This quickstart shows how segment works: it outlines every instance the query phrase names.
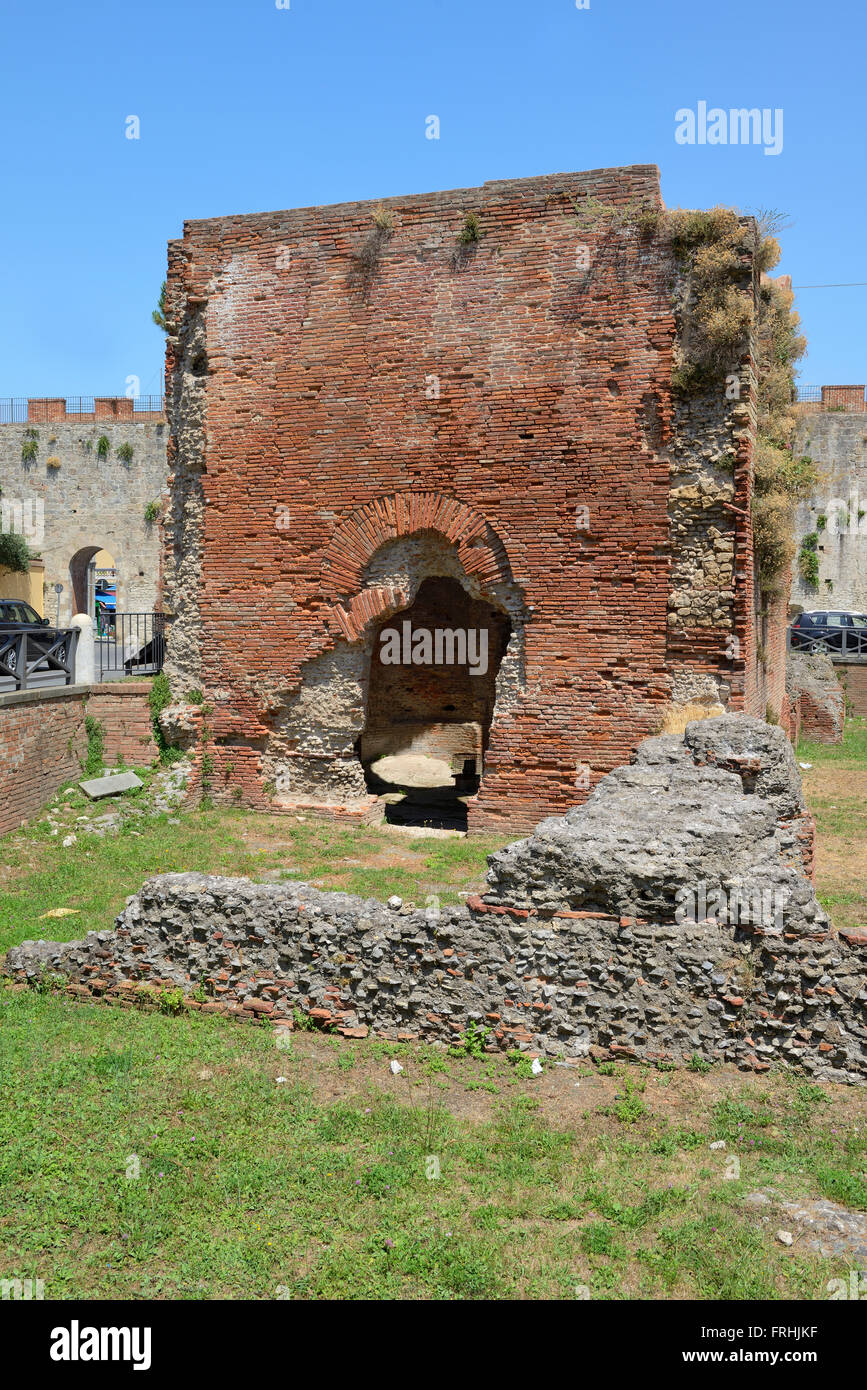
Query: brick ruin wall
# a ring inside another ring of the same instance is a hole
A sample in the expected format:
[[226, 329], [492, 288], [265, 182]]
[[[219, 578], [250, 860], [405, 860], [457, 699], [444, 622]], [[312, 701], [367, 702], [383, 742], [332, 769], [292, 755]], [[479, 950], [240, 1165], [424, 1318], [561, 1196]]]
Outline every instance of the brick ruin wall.
[[867, 665], [840, 664], [835, 665], [835, 671], [844, 691], [845, 698], [852, 714], [856, 716], [867, 717]]
[[867, 932], [834, 933], [809, 881], [812, 833], [793, 753], [782, 730], [753, 719], [730, 717], [689, 724], [684, 737], [651, 738], [641, 744], [631, 764], [610, 774], [583, 805], [539, 825], [533, 835], [491, 856], [487, 892], [458, 908], [367, 901], [297, 883], [261, 883], [187, 873], [153, 878], [129, 900], [114, 930], [89, 934], [85, 941], [26, 943], [8, 952], [5, 969], [18, 981], [135, 1007], [159, 1007], [161, 990], [179, 991], [187, 1008], [291, 1027], [297, 1011], [345, 1035], [452, 1042], [472, 1023], [488, 1029], [492, 1048], [516, 1047], [565, 1059], [590, 1056], [682, 1064], [695, 1056], [762, 1072], [777, 1064], [799, 1068], [818, 1079], [856, 1083], [867, 1080]]
[[[114, 559], [117, 570], [117, 611], [152, 613], [158, 601], [161, 554], [160, 526], [144, 516], [150, 503], [163, 504], [167, 475], [166, 452], [168, 425], [158, 416], [150, 415], [145, 422], [100, 415], [72, 417], [45, 408], [52, 402], [33, 402], [42, 410], [31, 410], [28, 423], [0, 423], [0, 487], [3, 503], [12, 517], [15, 504], [21, 504], [24, 535], [44, 562], [44, 612], [53, 622], [57, 611], [54, 585], [61, 582], [60, 623], [66, 626], [75, 612], [70, 561], [81, 551], [105, 549]], [[35, 442], [37, 455], [32, 459], [23, 456], [24, 445]], [[32, 530], [41, 505], [44, 534]], [[97, 448], [101, 437], [108, 439], [108, 453], [102, 459]], [[123, 400], [131, 415], [134, 402]], [[126, 460], [126, 445], [133, 452]]]
[[826, 743], [838, 743], [842, 741], [845, 726], [846, 692], [839, 673], [848, 667], [835, 667], [829, 657], [823, 654], [811, 655], [804, 651], [792, 651], [788, 653], [786, 681], [788, 699], [797, 727], [789, 731], [794, 743], [800, 738]]
[[80, 781], [87, 750], [86, 715], [98, 719], [104, 730], [104, 757], [108, 766], [122, 758], [128, 766], [149, 766], [156, 753], [148, 702], [149, 682], [126, 682], [110, 690], [103, 686], [58, 687], [0, 695], [0, 835], [23, 824], [38, 813], [64, 783]]
[[[769, 687], [758, 660], [750, 507], [756, 376], [750, 349], [730, 369], [739, 379], [739, 400], [717, 391], [681, 400], [671, 394], [672, 366], [688, 328], [691, 286], [667, 243], [642, 231], [629, 209], [662, 206], [654, 166], [491, 183], [479, 188], [388, 200], [386, 227], [370, 202], [191, 222], [169, 250], [167, 365], [171, 499], [165, 527], [166, 604], [175, 616], [167, 669], [176, 697], [201, 687], [209, 703], [214, 792], [274, 810], [308, 804], [362, 811], [369, 802], [357, 746], [371, 736], [370, 671], [378, 630], [417, 601], [425, 581], [449, 579], [508, 625], [508, 643], [497, 670], [481, 787], [469, 806], [469, 828], [526, 826], [569, 804], [595, 784], [656, 729], [666, 703], [697, 700], [760, 715], [784, 693]], [[443, 689], [440, 725], [468, 723], [466, 701]], [[394, 737], [425, 742], [426, 725], [409, 716]], [[467, 246], [458, 240], [470, 212], [478, 217], [482, 238]], [[735, 278], [740, 288], [754, 285], [746, 256]], [[582, 210], [603, 204], [611, 214], [597, 219]]]

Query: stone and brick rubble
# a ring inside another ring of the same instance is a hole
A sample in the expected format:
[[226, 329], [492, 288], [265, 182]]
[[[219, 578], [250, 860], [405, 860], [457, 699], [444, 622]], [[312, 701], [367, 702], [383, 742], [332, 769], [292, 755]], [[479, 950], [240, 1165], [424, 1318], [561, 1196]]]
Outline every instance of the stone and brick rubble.
[[[632, 762], [608, 775], [582, 806], [542, 822], [531, 836], [491, 856], [487, 893], [461, 907], [421, 910], [317, 890], [308, 885], [178, 873], [150, 879], [120, 913], [116, 928], [67, 944], [27, 943], [8, 952], [6, 970], [22, 982], [57, 981], [73, 994], [104, 997], [134, 1006], [163, 989], [183, 990], [190, 1008], [291, 1025], [297, 1010], [346, 1035], [450, 1041], [472, 1021], [491, 1028], [491, 1043], [560, 1056], [622, 1057], [683, 1063], [695, 1055], [759, 1072], [779, 1063], [798, 1066], [819, 1079], [855, 1083], [867, 1078], [867, 933], [833, 931], [808, 878], [812, 831], [792, 750], [782, 730], [752, 718], [727, 716], [688, 724], [685, 734], [642, 742]], [[721, 897], [728, 910], [693, 911]]]

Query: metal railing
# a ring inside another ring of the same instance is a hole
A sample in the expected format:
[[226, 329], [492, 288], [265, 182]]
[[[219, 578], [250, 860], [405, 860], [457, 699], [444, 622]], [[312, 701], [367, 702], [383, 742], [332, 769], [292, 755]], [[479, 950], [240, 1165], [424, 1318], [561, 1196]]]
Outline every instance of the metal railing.
[[866, 409], [864, 387], [796, 384], [793, 395], [793, 403], [798, 404], [815, 406], [826, 410], [857, 411]]
[[[54, 398], [0, 398], [0, 423], [62, 423], [64, 418], [75, 419], [91, 417], [95, 420], [130, 419], [130, 413], [103, 411], [96, 413], [96, 400], [116, 400], [123, 403], [123, 411], [128, 412], [127, 397], [110, 397], [80, 396], [63, 398], [66, 414], [49, 415], [43, 407], [56, 405]], [[165, 395], [141, 395], [130, 399], [132, 408], [131, 417], [141, 414], [165, 414]]]
[[824, 654], [834, 659], [855, 660], [867, 660], [867, 630], [840, 627], [830, 637], [826, 636], [812, 638], [808, 636], [808, 629], [799, 632], [799, 637], [793, 641], [793, 633], [790, 627], [788, 645], [790, 650], [807, 654]]
[[94, 630], [95, 644], [95, 674], [99, 682], [123, 679], [129, 676], [149, 676], [157, 674], [162, 670], [165, 654], [167, 635], [171, 619], [162, 613], [124, 613], [102, 612], [97, 617]]
[[75, 676], [75, 659], [79, 633], [78, 628], [55, 632], [52, 638], [41, 637], [38, 632], [4, 629], [0, 626], [0, 693], [5, 693], [2, 688], [6, 680], [12, 678], [14, 691], [60, 683], [47, 678], [62, 672], [64, 685], [73, 685]]

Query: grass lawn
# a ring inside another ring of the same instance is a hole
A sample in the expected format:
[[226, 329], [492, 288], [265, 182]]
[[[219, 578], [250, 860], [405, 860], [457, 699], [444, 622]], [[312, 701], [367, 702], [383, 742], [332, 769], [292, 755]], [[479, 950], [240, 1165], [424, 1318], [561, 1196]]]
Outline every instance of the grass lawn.
[[[47, 815], [0, 840], [0, 954], [24, 940], [45, 937], [64, 941], [112, 926], [116, 915], [145, 879], [157, 873], [198, 871], [257, 879], [283, 874], [328, 889], [384, 899], [394, 893], [423, 907], [428, 896], [437, 896], [442, 904], [458, 902], [460, 892], [476, 891], [484, 884], [487, 854], [515, 837], [413, 838], [399, 832], [305, 817], [260, 814], [235, 808], [215, 808], [149, 816], [133, 814], [147, 805], [149, 769], [135, 769], [147, 786], [119, 806], [124, 818], [119, 834], [99, 838], [81, 833], [76, 817], [102, 815], [106, 807], [92, 804], [75, 786], [64, 789], [51, 805], [61, 832], [53, 837]], [[46, 920], [41, 915], [59, 907], [71, 909], [75, 915]], [[77, 830], [77, 843], [64, 850], [62, 838]]]
[[[540, 1078], [519, 1078], [504, 1058], [457, 1057], [432, 1049], [295, 1031], [277, 1046], [272, 1029], [194, 1015], [168, 1017], [8, 990], [0, 996], [0, 1272], [7, 1278], [42, 1278], [48, 1298], [576, 1298], [825, 1299], [828, 1279], [847, 1276], [847, 1263], [783, 1248], [742, 1198], [767, 1184], [788, 1195], [822, 1195], [864, 1206], [866, 1139], [858, 1092], [776, 1077], [750, 1083], [728, 1068], [702, 1075], [617, 1067], [548, 1068]], [[740, 1159], [740, 1178], [725, 1179], [732, 1154]], [[406, 1070], [393, 1077], [388, 1061], [397, 1055]], [[715, 1139], [725, 1139], [727, 1152], [708, 1149]]]
[[857, 718], [847, 721], [843, 743], [839, 745], [826, 745], [803, 741], [798, 745], [797, 754], [800, 763], [811, 763], [813, 767], [802, 771], [805, 794], [817, 824], [816, 884], [819, 898], [837, 928], [867, 927], [867, 719]]
[[[150, 1014], [0, 987], [0, 1278], [42, 1278], [47, 1298], [383, 1298], [826, 1299], [828, 1280], [847, 1277], [852, 1258], [822, 1259], [798, 1240], [790, 1250], [774, 1239], [782, 1220], [745, 1203], [745, 1196], [765, 1187], [787, 1199], [825, 1196], [858, 1210], [867, 1208], [867, 1133], [862, 1089], [809, 1084], [799, 1077], [774, 1073], [748, 1082], [733, 1068], [672, 1072], [614, 1065], [546, 1068], [540, 1077], [521, 1076], [504, 1058], [299, 1031], [278, 1038], [269, 1025], [242, 1025], [210, 1016]], [[109, 927], [125, 899], [152, 873], [191, 869], [261, 877], [283, 874], [370, 896], [452, 901], [483, 883], [486, 854], [505, 839], [416, 839], [385, 830], [222, 808], [149, 816], [149, 787], [124, 805], [120, 834], [99, 839], [82, 833], [77, 817], [101, 814], [74, 791], [54, 801], [51, 814], [0, 841], [0, 950], [31, 936], [66, 938]], [[838, 925], [866, 920], [867, 723], [853, 720], [842, 749], [801, 745], [807, 794], [819, 824], [819, 892]], [[73, 909], [71, 917], [44, 917], [57, 908]]]

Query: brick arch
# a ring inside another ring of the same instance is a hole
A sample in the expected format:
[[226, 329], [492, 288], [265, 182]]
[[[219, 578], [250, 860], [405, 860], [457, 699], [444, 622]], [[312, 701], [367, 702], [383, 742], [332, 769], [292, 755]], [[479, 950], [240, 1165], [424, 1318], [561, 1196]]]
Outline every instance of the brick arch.
[[432, 530], [453, 544], [466, 574], [476, 579], [483, 588], [512, 582], [511, 569], [504, 545], [486, 518], [472, 507], [458, 499], [437, 493], [412, 491], [382, 496], [355, 510], [342, 521], [323, 555], [323, 581], [333, 594], [344, 597], [332, 610], [335, 622], [347, 640], [356, 641], [371, 620], [402, 607], [406, 597], [391, 587], [364, 588], [364, 572], [377, 551], [390, 540]]

